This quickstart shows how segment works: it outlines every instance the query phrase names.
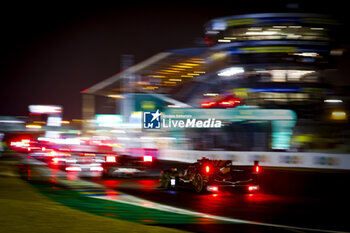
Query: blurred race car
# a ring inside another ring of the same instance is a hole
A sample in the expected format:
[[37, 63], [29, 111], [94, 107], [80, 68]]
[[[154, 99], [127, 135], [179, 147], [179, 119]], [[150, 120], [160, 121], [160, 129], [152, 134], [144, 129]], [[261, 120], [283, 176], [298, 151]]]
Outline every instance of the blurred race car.
[[141, 175], [144, 174], [151, 165], [153, 161], [153, 157], [150, 155], [146, 155], [139, 157], [140, 156], [120, 155], [107, 155], [105, 158], [105, 163], [103, 163], [103, 176], [106, 177], [116, 177], [114, 176], [120, 177]]
[[255, 192], [259, 190], [258, 175], [260, 172], [258, 161], [254, 161], [254, 166], [233, 166], [231, 160], [211, 160], [204, 158], [188, 166], [183, 175], [176, 170], [178, 169], [174, 168], [162, 171], [161, 176], [161, 187], [166, 189], [179, 188], [189, 188], [193, 189], [198, 193], [207, 191], [212, 192], [216, 192], [222, 189], [235, 188], [244, 192]]

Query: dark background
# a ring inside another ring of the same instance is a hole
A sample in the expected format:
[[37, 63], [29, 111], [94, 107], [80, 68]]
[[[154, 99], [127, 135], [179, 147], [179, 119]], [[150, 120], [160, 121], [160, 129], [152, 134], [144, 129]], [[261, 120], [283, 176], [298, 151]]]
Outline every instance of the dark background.
[[[265, 12], [307, 12], [324, 13], [332, 15], [343, 23], [343, 29], [340, 40], [344, 47], [348, 47], [349, 37], [349, 9], [345, 1], [312, 2], [304, 3], [289, 3], [284, 1], [274, 2], [262, 1], [258, 2], [244, 1], [178, 2], [158, 3], [154, 2], [140, 3], [131, 3], [125, 2], [108, 5], [102, 2], [96, 3], [67, 4], [50, 1], [49, 4], [30, 4], [24, 5], [19, 2], [14, 2], [10, 5], [0, 5], [0, 28], [1, 32], [0, 57], [0, 115], [27, 115], [29, 104], [49, 104], [62, 105], [64, 109], [64, 119], [81, 118], [81, 91], [119, 72], [120, 68], [120, 55], [125, 54], [134, 54], [136, 63], [165, 50], [197, 46], [199, 39], [203, 37], [203, 25], [212, 18], [244, 13]], [[347, 76], [350, 60], [348, 54], [340, 61], [339, 70], [334, 78], [334, 83], [341, 85], [348, 85]]]

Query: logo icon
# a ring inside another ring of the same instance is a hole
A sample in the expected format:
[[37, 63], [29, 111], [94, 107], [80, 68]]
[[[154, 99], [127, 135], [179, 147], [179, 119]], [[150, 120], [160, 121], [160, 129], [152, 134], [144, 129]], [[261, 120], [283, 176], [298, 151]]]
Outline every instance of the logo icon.
[[143, 112], [143, 128], [146, 129], [160, 129], [161, 127], [161, 115], [158, 109], [156, 112]]

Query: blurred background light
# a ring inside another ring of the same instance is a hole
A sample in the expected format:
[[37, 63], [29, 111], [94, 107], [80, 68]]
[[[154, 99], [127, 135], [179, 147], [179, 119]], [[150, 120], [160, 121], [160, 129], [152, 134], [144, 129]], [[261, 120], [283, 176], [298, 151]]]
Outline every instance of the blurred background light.
[[229, 67], [231, 68], [227, 68], [222, 70], [218, 72], [218, 76], [228, 77], [231, 76], [238, 74], [240, 74], [244, 72], [244, 69], [241, 67]]

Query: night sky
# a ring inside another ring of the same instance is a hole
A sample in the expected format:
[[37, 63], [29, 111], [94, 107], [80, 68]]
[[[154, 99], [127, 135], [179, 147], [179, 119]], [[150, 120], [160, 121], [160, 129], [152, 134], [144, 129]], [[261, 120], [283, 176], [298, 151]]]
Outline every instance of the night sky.
[[[130, 4], [124, 3], [111, 6], [85, 3], [80, 5], [68, 5], [50, 1], [50, 5], [26, 5], [14, 4], [10, 6], [1, 6], [0, 11], [1, 40], [0, 69], [0, 115], [24, 116], [28, 114], [28, 104], [49, 104], [62, 105], [64, 109], [64, 119], [81, 118], [81, 91], [119, 72], [120, 68], [120, 55], [125, 54], [134, 54], [136, 63], [165, 50], [197, 46], [196, 41], [203, 36], [203, 24], [213, 18], [243, 13], [258, 12], [271, 12], [286, 11], [285, 2], [274, 4], [261, 1], [257, 4], [228, 1], [215, 1], [197, 4], [188, 2], [173, 2], [161, 5], [150, 2], [139, 4]], [[300, 10], [293, 10], [327, 13], [335, 15], [347, 25], [350, 12], [346, 12], [347, 7], [345, 2], [331, 5], [319, 2], [316, 7], [312, 4], [307, 5], [299, 4]], [[346, 43], [349, 33], [345, 29], [343, 38]], [[346, 79], [346, 72], [342, 72], [340, 79]], [[342, 63], [345, 68], [349, 63], [348, 59]]]

